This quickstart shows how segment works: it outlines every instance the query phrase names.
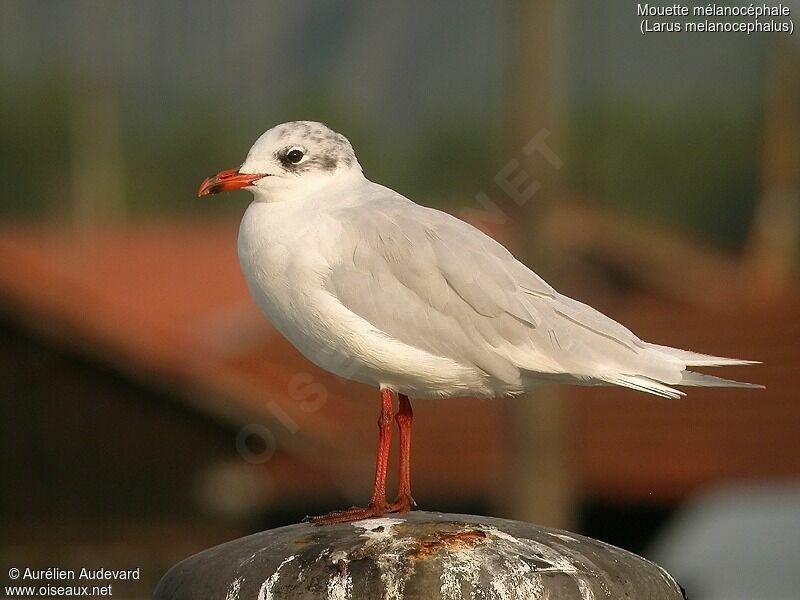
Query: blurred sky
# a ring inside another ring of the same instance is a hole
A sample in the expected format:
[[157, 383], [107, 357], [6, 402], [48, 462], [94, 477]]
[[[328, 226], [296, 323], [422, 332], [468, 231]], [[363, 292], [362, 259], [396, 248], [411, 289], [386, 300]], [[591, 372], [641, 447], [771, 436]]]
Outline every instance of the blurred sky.
[[[477, 192], [493, 190], [492, 177], [511, 156], [503, 141], [510, 98], [526, 80], [510, 39], [515, 3], [442, 1], [434, 3], [208, 1], [64, 2], [3, 0], [0, 7], [0, 175], [8, 185], [0, 215], [74, 214], [85, 197], [100, 196], [91, 210], [104, 212], [103, 199], [110, 197], [108, 213], [131, 215], [164, 211], [202, 211], [192, 197], [200, 178], [240, 163], [253, 140], [269, 126], [289, 119], [325, 120], [352, 140], [368, 176], [432, 205], [472, 201]], [[563, 24], [565, 149], [562, 190], [688, 227], [732, 246], [743, 242], [758, 189], [759, 145], [768, 50], [776, 36], [727, 34], [640, 36], [634, 4], [593, 1], [565, 3]]]

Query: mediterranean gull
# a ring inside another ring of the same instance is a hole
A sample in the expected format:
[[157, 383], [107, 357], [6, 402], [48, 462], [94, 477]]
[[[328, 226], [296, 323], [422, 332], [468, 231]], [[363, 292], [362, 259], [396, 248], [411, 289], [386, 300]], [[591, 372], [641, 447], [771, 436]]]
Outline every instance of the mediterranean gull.
[[[621, 386], [672, 399], [685, 395], [674, 386], [762, 387], [693, 372], [688, 368], [751, 364], [755, 361], [717, 357], [645, 342], [620, 324], [587, 305], [560, 294], [491, 237], [447, 213], [416, 204], [395, 191], [366, 179], [349, 140], [319, 122], [299, 121], [281, 124], [264, 133], [253, 145], [241, 167], [221, 172], [201, 183], [199, 197], [245, 187], [255, 196], [241, 223], [238, 240], [240, 264], [252, 296], [278, 331], [315, 365], [341, 376], [380, 388], [379, 444], [373, 494], [368, 507], [349, 509], [310, 519], [317, 524], [336, 523], [411, 510], [410, 459], [412, 412], [409, 398], [439, 398], [455, 396], [493, 397], [518, 394], [545, 382]], [[393, 395], [398, 394], [399, 460], [399, 492], [395, 503], [386, 501], [386, 474], [391, 440]]]

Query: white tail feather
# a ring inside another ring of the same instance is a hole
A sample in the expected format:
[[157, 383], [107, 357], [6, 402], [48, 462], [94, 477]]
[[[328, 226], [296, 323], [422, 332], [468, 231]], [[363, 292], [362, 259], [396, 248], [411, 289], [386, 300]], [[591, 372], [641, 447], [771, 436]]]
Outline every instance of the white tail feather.
[[652, 349], [684, 363], [687, 367], [692, 366], [715, 366], [760, 364], [760, 362], [756, 361], [714, 356], [666, 346], [644, 342], [645, 347]]
[[660, 382], [641, 375], [619, 375], [614, 377], [604, 378], [605, 381], [611, 384], [624, 387], [670, 399], [677, 399], [687, 394]]
[[[602, 378], [605, 382], [670, 399], [677, 399], [687, 394], [666, 384], [642, 375], [618, 375], [616, 376]], [[683, 371], [681, 381], [676, 385], [702, 387], [718, 387], [764, 389], [763, 385], [741, 382], [690, 371]]]
[[703, 387], [726, 387], [741, 388], [764, 389], [764, 385], [736, 381], [696, 372], [688, 371], [682, 372], [682, 379], [679, 384], [680, 385]]

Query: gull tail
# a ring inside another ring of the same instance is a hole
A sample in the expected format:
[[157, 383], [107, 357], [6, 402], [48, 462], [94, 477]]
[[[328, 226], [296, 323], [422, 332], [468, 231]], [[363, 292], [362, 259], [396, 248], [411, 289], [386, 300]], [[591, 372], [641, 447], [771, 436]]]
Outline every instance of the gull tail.
[[643, 375], [631, 375], [621, 374], [610, 377], [604, 378], [607, 383], [637, 390], [670, 399], [677, 399], [686, 395], [683, 391], [676, 389], [671, 386], [717, 387], [763, 389], [763, 385], [732, 380], [687, 370], [688, 367], [711, 367], [733, 365], [745, 365], [760, 364], [759, 361], [746, 360], [708, 355], [680, 349], [643, 342], [643, 346], [656, 352], [665, 358], [683, 366], [679, 380], [671, 379], [667, 381]]
[[[604, 378], [605, 382], [670, 399], [679, 399], [687, 394], [667, 384], [642, 375], [617, 375], [617, 376]], [[764, 389], [764, 385], [736, 381], [690, 371], [683, 371], [681, 380], [673, 385], [701, 387], [720, 387], [737, 388]]]

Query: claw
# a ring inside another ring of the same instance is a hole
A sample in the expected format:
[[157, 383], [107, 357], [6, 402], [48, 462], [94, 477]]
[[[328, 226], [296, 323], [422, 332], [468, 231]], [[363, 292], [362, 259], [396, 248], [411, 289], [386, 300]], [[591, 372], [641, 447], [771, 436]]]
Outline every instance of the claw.
[[310, 521], [313, 525], [320, 526], [351, 522], [372, 518], [376, 518], [388, 513], [395, 513], [408, 512], [411, 508], [413, 500], [409, 499], [400, 499], [392, 504], [380, 506], [356, 507], [340, 511], [334, 511], [324, 515], [310, 517]]

